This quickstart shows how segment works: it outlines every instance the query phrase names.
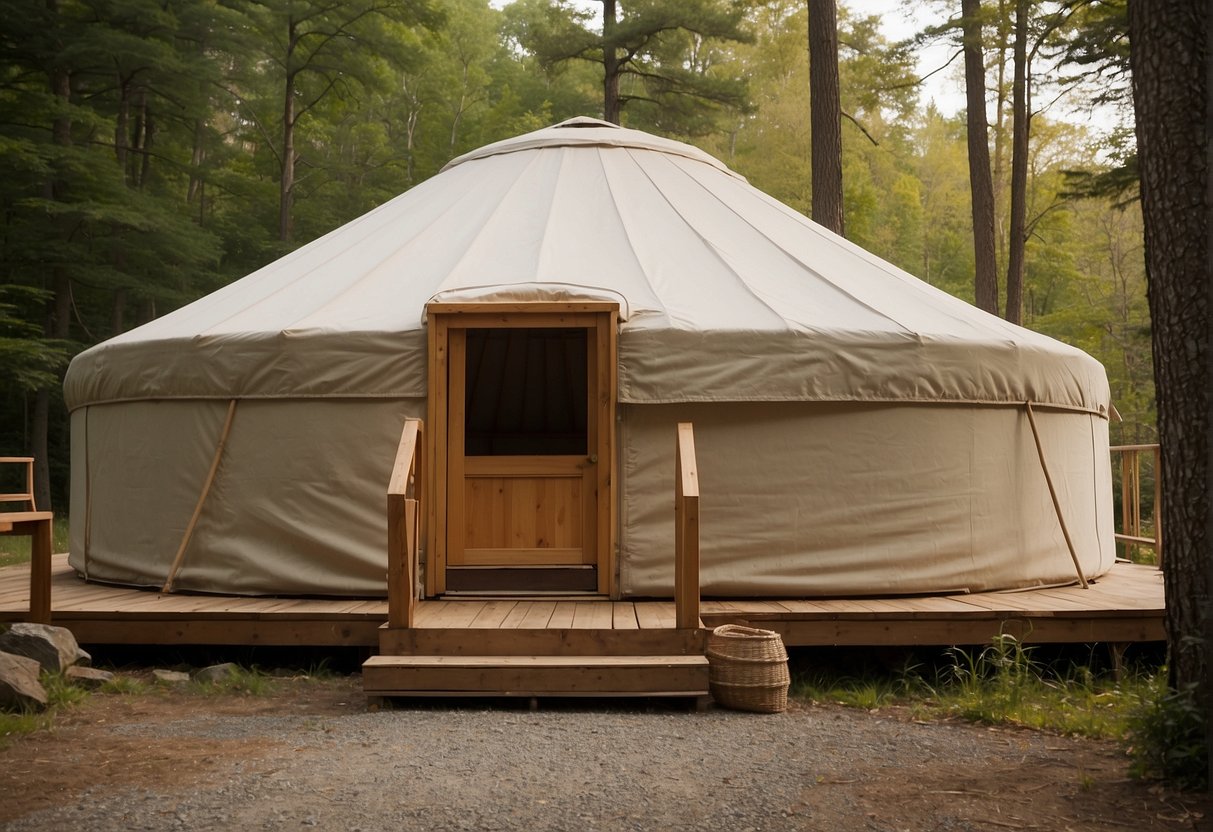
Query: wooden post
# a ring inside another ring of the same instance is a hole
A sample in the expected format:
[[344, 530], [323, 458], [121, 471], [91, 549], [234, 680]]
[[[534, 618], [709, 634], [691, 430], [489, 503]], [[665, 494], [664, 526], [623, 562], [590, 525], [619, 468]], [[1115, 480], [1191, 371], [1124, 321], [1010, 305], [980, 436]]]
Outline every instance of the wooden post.
[[415, 496], [421, 492], [417, 481], [420, 476], [420, 451], [423, 427], [419, 419], [407, 419], [402, 432], [387, 492], [388, 548], [388, 574], [389, 628], [409, 628], [413, 626], [415, 608], [419, 523], [419, 501]]
[[388, 569], [387, 574], [388, 596], [388, 625], [393, 628], [402, 628], [410, 626], [408, 618], [409, 607], [408, 598], [412, 594], [406, 591], [407, 573], [406, 563], [407, 559], [405, 541], [407, 534], [405, 518], [405, 498], [401, 495], [389, 493], [387, 497], [388, 548]]
[[1074, 546], [1047, 466], [1033, 412], [1030, 402], [1024, 402], [1027, 413], [1039, 459], [1059, 523], [1080, 583], [1083, 589], [1088, 589], [1088, 583], [1084, 575]]
[[53, 547], [53, 519], [47, 518], [31, 521], [30, 606], [30, 620], [35, 623], [51, 624], [51, 563]]
[[1154, 497], [1153, 510], [1155, 550], [1158, 570], [1163, 570], [1163, 540], [1162, 503], [1163, 499], [1162, 490], [1162, 468], [1161, 445], [1155, 445], [1153, 449], [1154, 461]]
[[694, 629], [700, 626], [700, 611], [699, 490], [692, 423], [679, 423], [677, 429], [675, 484], [675, 590], [676, 627], [680, 629]]
[[[1125, 536], [1130, 533], [1129, 529], [1130, 479], [1127, 453], [1121, 450], [1120, 455], [1121, 479], [1121, 527]], [[1132, 550], [1127, 540], [1124, 544], [1124, 556], [1125, 560], [1131, 560]]]

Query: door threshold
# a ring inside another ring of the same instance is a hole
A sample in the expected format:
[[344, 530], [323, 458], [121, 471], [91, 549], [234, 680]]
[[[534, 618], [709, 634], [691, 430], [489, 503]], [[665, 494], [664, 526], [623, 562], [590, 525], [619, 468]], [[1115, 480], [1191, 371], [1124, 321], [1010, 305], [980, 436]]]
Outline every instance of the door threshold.
[[439, 600], [491, 600], [495, 599], [510, 600], [541, 600], [548, 601], [557, 600], [580, 601], [594, 600], [609, 601], [609, 596], [595, 592], [518, 590], [449, 590], [439, 596]]
[[545, 596], [558, 595], [598, 595], [600, 589], [596, 568], [578, 568], [550, 567], [528, 568], [519, 567], [509, 568], [447, 568], [445, 594], [466, 593], [505, 595], [512, 597], [540, 594]]

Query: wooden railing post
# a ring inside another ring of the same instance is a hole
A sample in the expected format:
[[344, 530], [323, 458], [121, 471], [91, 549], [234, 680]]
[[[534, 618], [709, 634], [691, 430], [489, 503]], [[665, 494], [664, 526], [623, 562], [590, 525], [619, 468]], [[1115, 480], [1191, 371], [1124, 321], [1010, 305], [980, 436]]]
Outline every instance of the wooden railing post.
[[409, 628], [413, 626], [416, 598], [416, 583], [420, 527], [419, 496], [421, 492], [417, 482], [422, 479], [421, 439], [423, 430], [421, 419], [407, 419], [404, 425], [387, 492], [388, 550], [388, 586], [389, 626], [395, 628]]
[[1156, 444], [1153, 449], [1154, 459], [1153, 475], [1154, 479], [1154, 496], [1153, 509], [1154, 531], [1154, 546], [1156, 554], [1157, 566], [1159, 570], [1163, 570], [1163, 536], [1162, 505], [1163, 501], [1162, 488], [1162, 469], [1161, 444]]
[[34, 623], [51, 624], [51, 566], [53, 547], [53, 519], [48, 518], [31, 522], [30, 602], [30, 621]]
[[678, 423], [677, 430], [675, 480], [675, 593], [676, 627], [680, 629], [693, 629], [700, 627], [700, 579], [699, 490], [692, 423]]
[[[1115, 541], [1125, 544], [1125, 554], [1129, 559], [1138, 546], [1152, 547], [1156, 554], [1157, 565], [1160, 570], [1163, 566], [1163, 537], [1161, 508], [1164, 497], [1162, 492], [1161, 445], [1155, 444], [1112, 446], [1109, 451], [1121, 454], [1121, 532], [1114, 532]], [[1154, 501], [1152, 516], [1154, 527], [1153, 537], [1142, 537], [1141, 498], [1141, 471], [1140, 454], [1145, 450], [1153, 453]]]

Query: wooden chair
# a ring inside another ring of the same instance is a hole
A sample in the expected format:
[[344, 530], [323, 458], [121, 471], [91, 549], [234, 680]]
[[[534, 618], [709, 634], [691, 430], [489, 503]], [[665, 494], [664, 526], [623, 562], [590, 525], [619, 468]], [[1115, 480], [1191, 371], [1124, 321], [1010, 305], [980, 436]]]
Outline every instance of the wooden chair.
[[12, 510], [0, 505], [0, 535], [27, 536], [31, 538], [30, 585], [30, 620], [39, 623], [50, 623], [51, 614], [50, 593], [50, 571], [53, 542], [53, 511], [38, 511], [34, 494], [33, 457], [0, 457], [0, 465], [25, 465], [25, 491], [12, 493], [0, 493], [0, 504], [12, 503], [25, 503], [27, 510]]

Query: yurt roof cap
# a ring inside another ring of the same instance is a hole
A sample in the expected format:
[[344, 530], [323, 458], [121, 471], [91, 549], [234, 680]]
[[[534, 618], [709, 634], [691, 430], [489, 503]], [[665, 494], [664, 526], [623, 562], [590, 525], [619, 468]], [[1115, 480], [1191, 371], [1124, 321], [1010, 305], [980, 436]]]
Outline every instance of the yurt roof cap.
[[743, 177], [731, 170], [717, 159], [692, 145], [620, 126], [600, 119], [580, 116], [529, 133], [492, 143], [457, 157], [441, 168], [443, 172], [469, 161], [528, 150], [558, 147], [612, 147], [651, 150], [683, 157], [704, 163], [744, 181]]

